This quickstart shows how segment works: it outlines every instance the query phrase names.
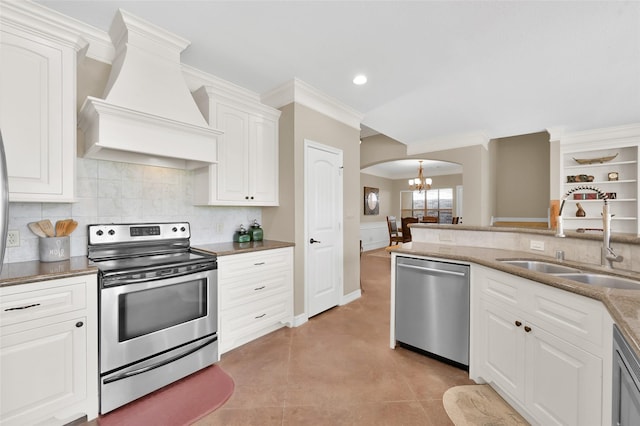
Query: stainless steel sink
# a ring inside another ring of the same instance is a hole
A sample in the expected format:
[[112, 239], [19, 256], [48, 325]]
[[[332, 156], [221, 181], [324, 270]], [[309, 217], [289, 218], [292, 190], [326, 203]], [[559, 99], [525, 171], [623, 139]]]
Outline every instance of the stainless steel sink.
[[577, 273], [581, 272], [580, 270], [572, 267], [557, 264], [549, 262], [533, 260], [501, 260], [501, 262], [507, 264], [519, 267], [538, 272], [553, 274], [562, 273]]
[[629, 289], [640, 290], [640, 281], [602, 274], [590, 273], [556, 273], [555, 276], [595, 286], [622, 289]]

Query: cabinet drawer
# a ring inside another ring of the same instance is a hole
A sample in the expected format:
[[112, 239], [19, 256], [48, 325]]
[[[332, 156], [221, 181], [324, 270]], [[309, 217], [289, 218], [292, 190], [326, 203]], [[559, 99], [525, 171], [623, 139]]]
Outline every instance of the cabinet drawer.
[[537, 283], [529, 284], [534, 287], [529, 308], [532, 315], [547, 324], [546, 328], [552, 328], [556, 334], [561, 335], [564, 339], [582, 347], [581, 340], [595, 344], [599, 349], [603, 344], [604, 335], [603, 322], [604, 308], [600, 302], [589, 298]]
[[522, 297], [522, 289], [518, 285], [518, 280], [514, 276], [504, 273], [499, 273], [482, 269], [482, 276], [479, 271], [475, 274], [481, 279], [476, 280], [479, 284], [482, 295], [495, 303], [500, 303], [509, 306], [517, 306]]
[[246, 277], [252, 274], [264, 274], [265, 272], [277, 270], [283, 268], [292, 268], [292, 252], [290, 248], [267, 250], [250, 253], [226, 256], [220, 256], [218, 259], [219, 264], [218, 275], [221, 280], [238, 276]]
[[243, 336], [252, 334], [272, 324], [282, 321], [289, 321], [292, 313], [292, 301], [289, 293], [284, 293], [242, 306], [232, 310], [221, 312], [220, 319], [220, 331], [221, 339], [226, 341], [238, 339]]
[[15, 292], [11, 294], [0, 293], [0, 322], [3, 326], [73, 311], [86, 308], [86, 289], [87, 283], [83, 281], [75, 283], [31, 290], [30, 291], [26, 288], [29, 284], [13, 288], [12, 292], [19, 288], [26, 291]]
[[220, 286], [220, 306], [221, 310], [229, 309], [239, 305], [247, 304], [278, 294], [290, 291], [290, 270], [278, 272], [271, 274], [257, 276], [249, 280], [237, 280], [226, 283]]

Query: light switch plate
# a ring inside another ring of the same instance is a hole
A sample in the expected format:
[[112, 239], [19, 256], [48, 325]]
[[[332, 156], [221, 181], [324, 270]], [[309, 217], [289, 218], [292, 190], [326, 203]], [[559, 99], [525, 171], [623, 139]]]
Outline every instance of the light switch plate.
[[544, 251], [544, 241], [531, 240], [530, 243], [530, 249], [533, 250]]

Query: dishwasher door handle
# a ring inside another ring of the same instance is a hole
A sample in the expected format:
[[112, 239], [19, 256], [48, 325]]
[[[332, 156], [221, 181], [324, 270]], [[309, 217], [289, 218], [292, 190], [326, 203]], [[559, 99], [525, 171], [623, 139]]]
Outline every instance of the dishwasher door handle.
[[417, 266], [404, 264], [397, 264], [398, 267], [416, 270], [430, 272], [435, 272], [440, 274], [449, 275], [462, 276], [466, 276], [466, 273], [464, 272], [451, 271], [434, 268], [430, 268], [421, 266]]

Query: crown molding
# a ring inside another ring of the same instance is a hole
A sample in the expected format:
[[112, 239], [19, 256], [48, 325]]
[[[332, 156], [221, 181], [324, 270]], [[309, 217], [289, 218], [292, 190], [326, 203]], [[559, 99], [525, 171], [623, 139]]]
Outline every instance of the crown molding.
[[486, 149], [488, 149], [489, 137], [482, 132], [475, 132], [466, 134], [448, 136], [444, 137], [431, 139], [427, 141], [411, 144], [407, 146], [407, 155], [413, 155], [439, 151], [478, 145], [482, 145]]
[[294, 102], [312, 109], [360, 131], [361, 122], [364, 116], [363, 114], [335, 99], [323, 93], [301, 80], [295, 78], [270, 91], [262, 94], [261, 98], [262, 102], [275, 108], [280, 108]]
[[547, 128], [546, 130], [549, 134], [550, 135], [549, 142], [557, 142], [561, 140], [563, 136], [565, 131], [564, 127], [553, 127], [551, 128]]
[[627, 144], [640, 145], [640, 122], [627, 125], [596, 129], [563, 134], [560, 138], [560, 142], [562, 146], [579, 144], [584, 148], [593, 145], [604, 144], [618, 144], [622, 143]]
[[36, 3], [29, 1], [0, 1], [0, 22], [4, 25], [10, 26], [19, 30], [46, 38], [53, 39], [57, 42], [73, 48], [77, 53], [87, 49], [88, 41], [84, 35], [73, 28], [69, 23], [70, 18]]
[[261, 102], [259, 94], [218, 77], [188, 65], [182, 64], [182, 71], [189, 89], [193, 92], [205, 86], [208, 92], [214, 92], [218, 95], [248, 104], [254, 105]]

